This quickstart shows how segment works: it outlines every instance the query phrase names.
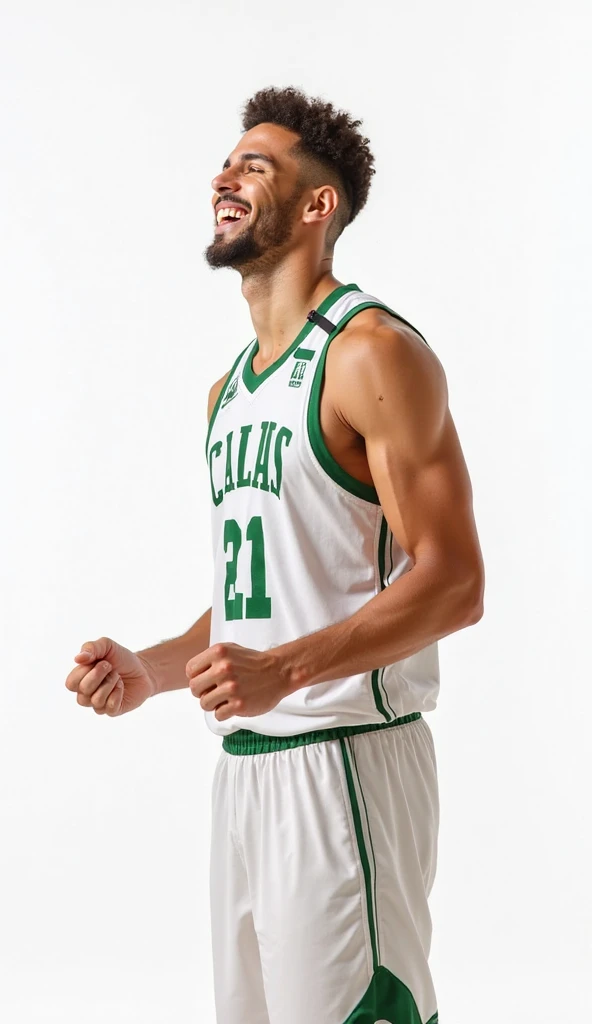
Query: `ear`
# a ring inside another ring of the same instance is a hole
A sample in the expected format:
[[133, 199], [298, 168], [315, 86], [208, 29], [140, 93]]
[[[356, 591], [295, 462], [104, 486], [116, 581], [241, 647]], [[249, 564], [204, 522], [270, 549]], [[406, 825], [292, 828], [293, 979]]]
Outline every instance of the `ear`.
[[326, 185], [314, 190], [311, 198], [304, 207], [302, 215], [302, 222], [307, 223], [324, 222], [336, 212], [339, 202], [339, 196], [336, 188], [330, 185]]

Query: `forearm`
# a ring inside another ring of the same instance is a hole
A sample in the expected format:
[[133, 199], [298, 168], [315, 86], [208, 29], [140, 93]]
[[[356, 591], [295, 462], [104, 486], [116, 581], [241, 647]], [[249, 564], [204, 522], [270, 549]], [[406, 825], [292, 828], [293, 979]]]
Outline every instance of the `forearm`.
[[434, 573], [414, 568], [369, 601], [350, 618], [275, 648], [280, 670], [291, 692], [305, 686], [372, 670], [411, 656], [431, 643], [480, 619], [482, 581], [465, 579], [452, 581], [441, 576], [435, 580]]
[[134, 652], [144, 663], [158, 693], [167, 692], [188, 687], [189, 683], [185, 670], [187, 663], [192, 657], [208, 648], [210, 643], [211, 607], [191, 627], [185, 634], [163, 642], [153, 647]]

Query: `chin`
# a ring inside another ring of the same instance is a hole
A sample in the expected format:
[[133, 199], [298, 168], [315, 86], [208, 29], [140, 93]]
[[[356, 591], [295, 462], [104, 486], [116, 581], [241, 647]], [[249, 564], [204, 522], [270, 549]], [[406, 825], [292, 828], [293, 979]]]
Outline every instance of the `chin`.
[[259, 259], [263, 254], [254, 240], [245, 233], [239, 238], [226, 241], [222, 235], [215, 237], [213, 242], [206, 248], [203, 255], [209, 266], [214, 269], [224, 268], [239, 269]]

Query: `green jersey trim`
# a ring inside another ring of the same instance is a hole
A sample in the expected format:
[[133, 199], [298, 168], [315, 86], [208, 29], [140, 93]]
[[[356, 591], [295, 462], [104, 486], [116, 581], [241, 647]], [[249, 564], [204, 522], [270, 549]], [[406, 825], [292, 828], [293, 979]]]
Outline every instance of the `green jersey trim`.
[[320, 729], [289, 736], [271, 736], [254, 732], [250, 730], [240, 729], [224, 737], [222, 744], [222, 748], [226, 753], [240, 755], [266, 753], [274, 752], [319, 742], [325, 742], [361, 733], [371, 732], [404, 725], [423, 717], [421, 712], [413, 712], [387, 723], [368, 724], [356, 726], [346, 726], [329, 729]]
[[[258, 339], [255, 339], [255, 345], [245, 362], [242, 375], [244, 384], [251, 394], [282, 365], [311, 331], [314, 324], [308, 320], [288, 349], [281, 354], [275, 361], [259, 374], [255, 374], [252, 369], [252, 360], [259, 350]], [[317, 308], [317, 313], [324, 314], [344, 294], [351, 291], [362, 291], [357, 284], [351, 284], [338, 286], [323, 300]]]
[[320, 419], [320, 401], [326, 358], [329, 345], [333, 339], [354, 316], [363, 309], [378, 306], [386, 309], [382, 304], [367, 302], [359, 305], [348, 311], [336, 326], [335, 330], [327, 337], [319, 357], [310, 391], [307, 414], [308, 434], [313, 452], [321, 466], [330, 478], [351, 494], [370, 503], [379, 505], [380, 501], [375, 488], [355, 478], [339, 465], [327, 448], [321, 432]]
[[242, 357], [247, 350], [251, 342], [249, 342], [237, 357], [229, 372], [226, 380], [217, 397], [210, 419], [207, 432], [205, 446], [206, 458], [207, 460], [208, 445], [215, 419], [222, 401], [229, 385], [231, 382], [235, 371]]
[[[391, 716], [396, 720], [396, 715], [390, 703], [387, 690], [383, 682], [385, 667], [372, 670], [371, 677], [371, 682], [376, 708], [383, 716], [387, 722], [391, 722]], [[390, 567], [387, 578], [392, 569], [392, 532], [388, 526], [386, 518], [381, 510], [382, 518], [378, 546], [378, 569], [381, 587], [381, 591], [385, 589], [385, 569], [387, 537], [389, 533], [391, 538], [390, 555]], [[385, 702], [388, 706], [389, 710], [385, 709]]]
[[339, 465], [327, 448], [321, 432], [320, 419], [320, 402], [324, 371], [328, 347], [332, 340], [355, 315], [364, 309], [373, 308], [383, 309], [412, 328], [428, 344], [416, 328], [384, 303], [371, 301], [360, 304], [347, 312], [337, 325], [335, 329], [327, 338], [320, 354], [311, 388], [307, 413], [308, 433], [312, 449], [318, 461], [328, 476], [348, 492], [361, 499], [376, 505], [381, 504], [376, 488], [355, 478]]

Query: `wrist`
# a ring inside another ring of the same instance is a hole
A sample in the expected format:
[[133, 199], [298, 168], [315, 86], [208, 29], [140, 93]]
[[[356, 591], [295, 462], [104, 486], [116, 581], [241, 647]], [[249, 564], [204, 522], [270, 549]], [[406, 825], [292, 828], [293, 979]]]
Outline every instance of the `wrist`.
[[138, 659], [141, 663], [152, 688], [152, 692], [149, 696], [153, 696], [161, 692], [161, 689], [158, 683], [157, 675], [153, 667], [148, 660], [139, 653], [135, 652]]
[[300, 664], [296, 657], [297, 652], [292, 641], [272, 649], [276, 670], [279, 679], [282, 696], [286, 696], [309, 684], [308, 674], [304, 666]]

